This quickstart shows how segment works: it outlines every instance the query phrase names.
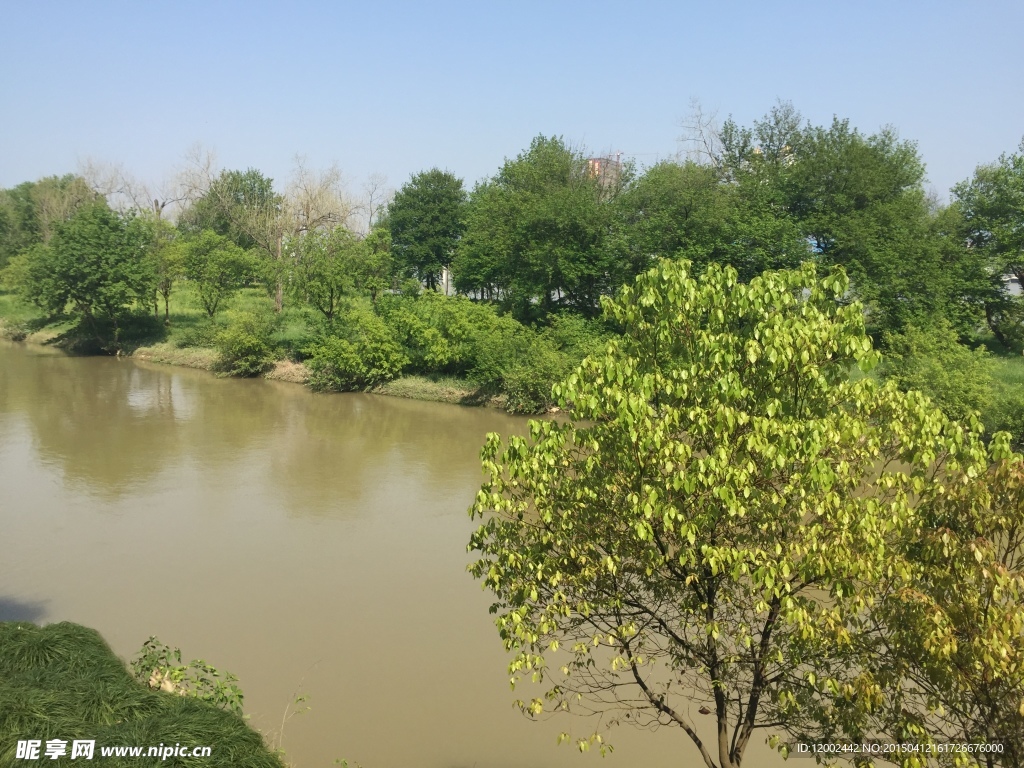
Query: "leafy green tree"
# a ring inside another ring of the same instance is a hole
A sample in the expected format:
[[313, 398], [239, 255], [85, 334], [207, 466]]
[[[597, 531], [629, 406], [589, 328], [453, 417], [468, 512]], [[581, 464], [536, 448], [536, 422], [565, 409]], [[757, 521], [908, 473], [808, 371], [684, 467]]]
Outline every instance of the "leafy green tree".
[[[558, 710], [611, 712], [611, 723], [675, 725], [685, 732], [709, 768], [740, 766], [751, 738], [760, 728], [798, 739], [826, 738], [882, 695], [868, 670], [857, 667], [856, 640], [870, 631], [864, 612], [894, 564], [889, 552], [914, 523], [914, 489], [929, 488], [955, 466], [980, 466], [985, 451], [916, 393], [906, 395], [866, 377], [851, 381], [851, 367], [868, 368], [875, 361], [860, 305], [840, 303], [849, 285], [841, 271], [817, 281], [813, 269], [767, 273], [742, 285], [733, 269], [712, 265], [699, 281], [686, 263], [663, 261], [606, 304], [606, 311], [626, 332], [554, 390], [570, 419], [530, 423], [530, 439], [489, 435], [482, 456], [487, 479], [470, 513], [482, 521], [469, 546], [479, 555], [470, 572], [495, 594], [496, 623], [512, 659], [510, 671], [514, 684], [531, 677], [544, 691], [520, 707], [531, 715]], [[598, 733], [579, 741], [581, 749], [601, 740]]]
[[249, 254], [229, 239], [209, 230], [203, 230], [197, 235], [185, 239], [183, 246], [183, 262], [185, 275], [195, 286], [202, 304], [209, 317], [213, 317], [225, 299], [241, 287], [253, 274], [253, 261]]
[[638, 266], [638, 273], [659, 257], [673, 257], [684, 253], [690, 257], [712, 251], [722, 243], [727, 204], [725, 200], [728, 191], [715, 167], [689, 162], [683, 163], [661, 162], [646, 170], [617, 201], [617, 211], [630, 257]]
[[613, 249], [605, 246], [611, 217], [610, 202], [627, 179], [627, 173], [610, 185], [594, 171], [582, 153], [567, 146], [561, 138], [539, 136], [516, 159], [507, 161], [495, 177], [477, 186], [470, 197], [465, 235], [453, 268], [457, 290], [465, 292], [479, 292], [502, 301], [521, 320], [549, 314], [559, 307], [569, 307], [584, 313], [595, 314], [600, 296], [614, 290], [629, 272]]
[[228, 239], [246, 251], [256, 247], [272, 248], [276, 234], [272, 232], [269, 238], [267, 222], [275, 217], [281, 209], [282, 197], [274, 191], [273, 180], [256, 169], [250, 168], [245, 171], [224, 171], [210, 183], [205, 193], [184, 210], [179, 219], [179, 226], [187, 233], [196, 234], [208, 229]]
[[309, 349], [310, 386], [316, 391], [347, 391], [367, 388], [398, 377], [409, 361], [393, 330], [376, 314], [362, 309], [347, 312], [339, 326], [344, 336], [327, 336]]
[[[736, 222], [763, 251], [746, 274], [756, 273], [760, 265], [788, 267], [806, 251], [794, 242], [793, 234], [811, 243], [816, 262], [826, 266], [842, 266], [851, 278], [851, 296], [865, 303], [869, 327], [873, 333], [897, 332], [910, 322], [925, 323], [936, 317], [960, 313], [964, 296], [956, 278], [959, 267], [951, 269], [947, 259], [955, 253], [943, 249], [923, 187], [924, 167], [913, 142], [901, 141], [890, 127], [869, 136], [850, 126], [849, 121], [835, 118], [830, 126], [800, 125], [801, 117], [788, 103], [781, 103], [749, 129], [727, 120], [719, 135], [720, 146], [712, 158], [727, 182], [737, 188], [742, 202]], [[727, 239], [740, 245], [725, 261], [738, 265], [744, 249], [753, 255], [743, 237]]]
[[227, 326], [215, 337], [215, 345], [219, 354], [218, 367], [224, 372], [236, 376], [249, 377], [261, 374], [272, 364], [274, 356], [271, 340], [271, 335], [274, 329], [274, 317], [262, 313], [240, 312], [233, 314]]
[[6, 266], [11, 259], [41, 241], [31, 196], [32, 182], [26, 182], [10, 189], [0, 190], [0, 268]]
[[328, 321], [332, 320], [346, 298], [350, 298], [355, 292], [355, 271], [363, 249], [361, 240], [355, 234], [343, 227], [338, 227], [330, 231], [314, 231], [290, 241], [287, 248], [294, 251], [290, 290], [297, 299], [310, 305], [322, 313]]
[[0, 269], [15, 256], [40, 243], [48, 243], [58, 225], [69, 220], [81, 206], [98, 201], [98, 196], [81, 177], [69, 174], [62, 177], [52, 176], [33, 182], [25, 182], [11, 189], [0, 191]]
[[462, 181], [449, 172], [435, 168], [415, 175], [400, 189], [388, 207], [387, 221], [391, 237], [391, 249], [402, 270], [422, 281], [432, 290], [438, 286], [443, 269], [450, 267], [457, 246], [465, 227], [465, 208], [467, 198]]
[[[173, 225], [155, 215], [149, 214], [139, 218], [147, 239], [147, 254], [152, 266], [155, 282], [156, 295], [164, 300], [164, 323], [169, 325], [169, 301], [175, 285], [183, 275], [184, 267], [184, 250], [177, 236], [177, 231]], [[158, 302], [154, 299], [154, 317], [158, 318]]]
[[393, 286], [395, 274], [395, 261], [392, 253], [390, 231], [386, 220], [372, 228], [365, 239], [365, 254], [355, 270], [355, 278], [357, 289], [369, 294], [371, 301], [375, 304], [382, 293]]
[[922, 187], [924, 166], [913, 143], [901, 141], [890, 128], [868, 137], [851, 128], [848, 121], [835, 119], [830, 127], [806, 127], [797, 148], [790, 179], [790, 210], [812, 242], [822, 264], [843, 266], [850, 275], [854, 293], [868, 306], [870, 327], [877, 330], [898, 330], [910, 322], [943, 313], [945, 298], [952, 289], [930, 234], [927, 203]]
[[1012, 275], [1024, 286], [1024, 141], [1016, 154], [1004, 155], [994, 164], [979, 167], [971, 180], [956, 185], [953, 190], [954, 205], [963, 218], [963, 236], [970, 249], [982, 255], [990, 282], [984, 298], [986, 318], [994, 334], [1002, 343], [1019, 343], [1024, 337], [1024, 299], [1009, 296], [1003, 289], [1002, 277]]
[[155, 283], [151, 264], [146, 258], [146, 234], [140, 222], [132, 216], [120, 217], [100, 201], [80, 206], [70, 220], [58, 225], [48, 245], [38, 245], [27, 253], [28, 264], [25, 273], [25, 288], [28, 298], [46, 311], [55, 314], [67, 312], [86, 325], [98, 339], [105, 339], [108, 325], [112, 330], [113, 342], [118, 343], [123, 321], [139, 307], [149, 307]]

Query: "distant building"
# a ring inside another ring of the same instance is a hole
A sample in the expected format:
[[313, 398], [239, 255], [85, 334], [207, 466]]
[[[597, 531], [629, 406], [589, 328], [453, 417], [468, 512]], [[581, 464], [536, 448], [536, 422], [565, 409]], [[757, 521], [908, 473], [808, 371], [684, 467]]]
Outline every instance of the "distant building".
[[618, 184], [622, 171], [621, 153], [616, 153], [615, 156], [593, 157], [587, 159], [588, 169], [591, 176], [598, 178], [602, 188], [608, 189], [615, 188]]
[[1007, 293], [1013, 296], [1019, 296], [1024, 294], [1024, 287], [1022, 287], [1020, 280], [1014, 275], [1004, 275], [1003, 279]]

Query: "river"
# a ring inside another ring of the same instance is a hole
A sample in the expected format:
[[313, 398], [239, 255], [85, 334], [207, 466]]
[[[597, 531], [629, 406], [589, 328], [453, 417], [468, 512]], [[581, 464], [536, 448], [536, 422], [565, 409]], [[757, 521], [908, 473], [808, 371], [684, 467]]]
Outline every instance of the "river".
[[[129, 659], [150, 635], [238, 676], [252, 725], [277, 740], [289, 702], [303, 694], [310, 709], [286, 720], [282, 742], [287, 761], [299, 768], [328, 767], [341, 757], [367, 768], [545, 768], [557, 766], [675, 766], [700, 764], [696, 750], [677, 728], [648, 733], [620, 727], [608, 734], [617, 751], [607, 759], [555, 743], [561, 729], [586, 730], [586, 723], [564, 718], [532, 723], [512, 707], [514, 697], [533, 698], [534, 690], [509, 691], [505, 654], [488, 611], [489, 597], [466, 572], [466, 542], [474, 524], [465, 513], [482, 479], [478, 454], [487, 431], [525, 433], [527, 421], [494, 411], [360, 394], [316, 395], [297, 385], [257, 380], [218, 379], [208, 373], [111, 358], [71, 358], [44, 348], [0, 343], [0, 526], [5, 544], [0, 566], [0, 620], [75, 621], [99, 630], [119, 656]], [[745, 765], [782, 765], [766, 747], [753, 743]]]

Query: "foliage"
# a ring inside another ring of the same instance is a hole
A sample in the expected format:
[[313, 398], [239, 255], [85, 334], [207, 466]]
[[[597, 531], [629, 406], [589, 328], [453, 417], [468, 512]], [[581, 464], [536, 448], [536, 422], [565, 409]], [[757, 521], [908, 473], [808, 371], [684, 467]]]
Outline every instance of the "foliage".
[[644, 271], [656, 257], [673, 257], [681, 253], [691, 254], [712, 251], [722, 240], [728, 188], [722, 183], [720, 175], [715, 167], [689, 162], [684, 163], [662, 162], [648, 168], [622, 196], [616, 204], [624, 231], [623, 246], [637, 265], [637, 272]]
[[552, 387], [568, 373], [573, 363], [546, 337], [538, 334], [524, 333], [515, 339], [516, 343], [509, 350], [508, 358], [502, 366], [500, 388], [506, 396], [506, 406], [509, 411], [520, 413], [536, 413], [546, 410], [552, 401]]
[[4, 267], [11, 259], [35, 245], [47, 243], [53, 235], [57, 226], [71, 219], [81, 206], [99, 201], [99, 197], [80, 176], [69, 174], [61, 177], [51, 176], [32, 182], [24, 182], [11, 189], [0, 190], [0, 268]]
[[387, 218], [392, 250], [403, 271], [414, 276], [432, 290], [439, 284], [442, 270], [450, 265], [457, 245], [465, 227], [464, 223], [466, 196], [462, 181], [449, 172], [434, 168], [415, 175], [399, 190], [388, 207]]
[[70, 313], [99, 337], [105, 337], [108, 324], [112, 327], [113, 342], [118, 343], [122, 323], [139, 305], [146, 306], [153, 292], [154, 278], [150, 262], [145, 258], [147, 246], [145, 232], [138, 219], [120, 216], [108, 208], [104, 202], [85, 204], [67, 221], [58, 225], [48, 245], [36, 245], [24, 254], [25, 261], [18, 264], [22, 291], [24, 296], [50, 314]]
[[269, 367], [274, 358], [271, 342], [271, 335], [274, 328], [274, 321], [264, 313], [237, 312], [230, 320], [227, 326], [215, 336], [215, 345], [219, 354], [219, 367], [229, 375], [248, 377], [260, 375]]
[[1024, 340], [1024, 297], [1009, 297], [1002, 289], [1001, 277], [1012, 274], [1024, 286], [1024, 141], [1020, 149], [1016, 154], [1002, 155], [996, 163], [979, 167], [971, 180], [956, 185], [953, 190], [954, 204], [963, 219], [962, 235], [970, 245], [968, 249], [981, 255], [993, 284], [985, 299], [986, 319], [1001, 342], [1019, 344]]
[[209, 317], [213, 317], [225, 299], [237, 290], [253, 275], [254, 263], [247, 253], [227, 238], [211, 230], [204, 230], [186, 239], [183, 245], [183, 263], [185, 275], [195, 286], [202, 304]]
[[368, 293], [372, 302], [376, 303], [379, 295], [394, 286], [394, 260], [391, 250], [391, 240], [388, 228], [382, 224], [371, 229], [364, 241], [364, 251], [355, 271], [355, 281], [357, 290]]
[[332, 320], [342, 304], [344, 298], [354, 293], [356, 272], [364, 250], [362, 242], [355, 234], [343, 227], [337, 227], [330, 231], [317, 230], [290, 240], [286, 248], [294, 253], [289, 289], [298, 300], [310, 305], [323, 314], [328, 321]]
[[[866, 304], [871, 332], [897, 332], [910, 322], [940, 315], [962, 298], [945, 257], [931, 225], [929, 205], [923, 190], [924, 166], [913, 142], [901, 141], [891, 127], [867, 136], [837, 116], [830, 126], [800, 126], [800, 114], [783, 102], [749, 129], [728, 120], [721, 131], [721, 150], [715, 159], [729, 182], [749, 191], [750, 212], [763, 219], [756, 228], [770, 237], [758, 236], [757, 241], [770, 244], [772, 210], [795, 222], [798, 234], [811, 243], [817, 261], [826, 266], [842, 266], [850, 276], [852, 295]], [[783, 254], [793, 257], [793, 247], [786, 247]], [[779, 223], [778, 234], [787, 232]]]
[[307, 364], [311, 372], [309, 380], [310, 386], [317, 391], [343, 391], [364, 389], [397, 377], [408, 364], [408, 358], [391, 330], [383, 320], [372, 312], [356, 308], [340, 317], [337, 327], [342, 336], [327, 336], [307, 350], [309, 357]]
[[[1002, 744], [1004, 753], [974, 756], [980, 764], [1018, 766], [1024, 758], [1024, 611], [1020, 608], [1024, 593], [1024, 463], [1020, 455], [1010, 456], [999, 439], [994, 444], [990, 469], [953, 486], [951, 493], [932, 493], [919, 507], [916, 523], [904, 545], [905, 556], [912, 565], [909, 580], [894, 581], [871, 613], [881, 633], [873, 641], [867, 659], [882, 694], [856, 734], [905, 734], [904, 740], [942, 744]], [[956, 756], [948, 755], [938, 762], [953, 765]]]
[[737, 269], [741, 279], [747, 280], [768, 269], [795, 267], [809, 256], [808, 245], [795, 220], [786, 210], [780, 183], [765, 184], [764, 154], [752, 154], [759, 167], [757, 172], [745, 165], [742, 173], [735, 173], [726, 168], [687, 162], [683, 163], [663, 162], [651, 167], [624, 192], [619, 205], [624, 231], [622, 238], [629, 259], [642, 269], [656, 256], [682, 256], [701, 266], [711, 263], [728, 264]]
[[606, 185], [580, 151], [572, 150], [561, 138], [539, 136], [514, 160], [507, 161], [495, 177], [477, 186], [470, 196], [465, 235], [453, 268], [457, 289], [464, 292], [476, 292], [500, 300], [521, 321], [545, 316], [559, 307], [568, 307], [585, 314], [596, 313], [599, 295], [613, 291], [628, 275], [628, 268], [605, 243], [613, 209], [607, 204], [627, 181], [628, 173]]
[[167, 646], [160, 642], [157, 637], [151, 636], [144, 644], [131, 664], [132, 673], [137, 680], [153, 689], [204, 700], [220, 708], [241, 716], [243, 712], [243, 693], [236, 683], [238, 678], [229, 673], [223, 673], [200, 659], [183, 664], [180, 649]]
[[[663, 261], [605, 307], [626, 332], [554, 389], [570, 420], [531, 422], [529, 439], [489, 435], [482, 454], [487, 479], [470, 513], [483, 521], [469, 543], [479, 557], [469, 570], [497, 596], [492, 611], [507, 649], [516, 653], [509, 668], [513, 683], [529, 678], [544, 685], [543, 693], [518, 705], [531, 716], [554, 710], [611, 712], [609, 723], [672, 724], [688, 734], [707, 766], [739, 766], [754, 731], [770, 726], [796, 739], [826, 738], [881, 695], [868, 670], [857, 670], [855, 652], [876, 587], [893, 567], [888, 548], [913, 521], [914, 494], [948, 471], [981, 463], [983, 449], [916, 393], [905, 395], [866, 376], [851, 382], [851, 367], [875, 362], [859, 305], [842, 305], [848, 282], [841, 272], [816, 281], [813, 268], [766, 274], [741, 285], [734, 270], [712, 265], [699, 281], [686, 262]], [[714, 722], [715, 741], [705, 744], [690, 713], [698, 703]], [[579, 740], [580, 749], [602, 740], [597, 733]]]
[[[146, 238], [147, 253], [155, 280], [155, 291], [164, 301], [164, 324], [170, 323], [170, 298], [176, 282], [184, 275], [184, 251], [180, 242], [176, 239], [177, 231], [170, 223], [154, 216], [144, 216], [139, 219]], [[154, 302], [154, 317], [159, 313]]]
[[269, 248], [265, 225], [267, 220], [276, 217], [282, 204], [282, 198], [274, 191], [272, 179], [265, 176], [256, 169], [250, 168], [245, 171], [224, 171], [210, 183], [208, 189], [183, 212], [179, 220], [179, 226], [186, 234], [196, 235], [208, 229], [228, 239], [244, 251], [258, 247]]
[[[206, 700], [154, 690], [136, 681], [95, 631], [69, 622], [39, 627], [23, 622], [0, 623], [0, 764], [14, 765], [18, 739], [95, 740], [97, 760], [100, 746], [175, 744], [212, 746], [212, 754], [202, 762], [214, 768], [281, 768], [281, 761], [264, 746], [261, 738], [237, 713], [220, 708]], [[182, 764], [173, 759], [106, 757], [103, 764], [119, 768]], [[212, 677], [206, 664], [208, 679], [226, 684], [221, 703], [231, 708], [233, 679]], [[65, 757], [51, 763], [58, 766], [80, 764]]]
[[983, 421], [991, 431], [1004, 430], [1010, 433], [1015, 450], [1024, 451], [1024, 358], [1016, 356], [997, 360], [994, 375], [996, 383], [993, 405], [983, 415]]
[[987, 410], [993, 403], [992, 357], [983, 347], [973, 350], [959, 343], [956, 333], [946, 319], [940, 319], [924, 329], [911, 324], [900, 334], [886, 335], [887, 357], [882, 369], [884, 377], [892, 380], [903, 390], [920, 390], [929, 396], [950, 418], [966, 423], [972, 413]]

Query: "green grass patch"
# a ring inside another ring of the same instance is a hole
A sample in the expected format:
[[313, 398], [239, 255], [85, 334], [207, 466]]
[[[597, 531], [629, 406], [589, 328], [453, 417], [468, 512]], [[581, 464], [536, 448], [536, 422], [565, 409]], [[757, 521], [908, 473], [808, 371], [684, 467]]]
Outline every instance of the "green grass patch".
[[[95, 740], [95, 758], [105, 765], [121, 768], [148, 766], [193, 766], [199, 764], [213, 768], [284, 768], [281, 760], [266, 747], [260, 734], [251, 729], [241, 717], [203, 700], [151, 689], [135, 680], [95, 630], [66, 622], [40, 627], [24, 622], [0, 623], [0, 766], [25, 763], [15, 758], [18, 740], [41, 740], [44, 751], [47, 740], [67, 741], [67, 754], [55, 760], [45, 759], [46, 765], [69, 766], [82, 764], [83, 759], [70, 760], [72, 740]], [[101, 757], [101, 746], [155, 746], [160, 745], [210, 746], [212, 755], [203, 758], [159, 757]]]
[[472, 382], [462, 378], [441, 376], [435, 377], [413, 375], [399, 378], [386, 382], [371, 389], [375, 393], [410, 399], [468, 405], [489, 405], [497, 407], [504, 407], [504, 398], [483, 390]]
[[994, 361], [993, 376], [997, 383], [1005, 387], [1020, 388], [1024, 395], [1024, 355], [1006, 356], [996, 357]]

